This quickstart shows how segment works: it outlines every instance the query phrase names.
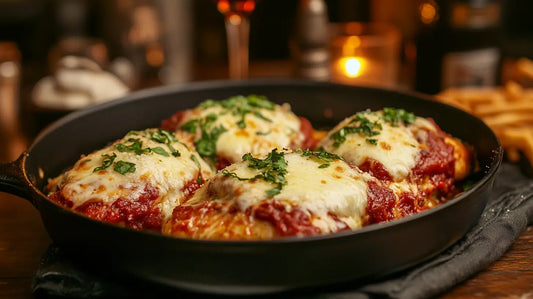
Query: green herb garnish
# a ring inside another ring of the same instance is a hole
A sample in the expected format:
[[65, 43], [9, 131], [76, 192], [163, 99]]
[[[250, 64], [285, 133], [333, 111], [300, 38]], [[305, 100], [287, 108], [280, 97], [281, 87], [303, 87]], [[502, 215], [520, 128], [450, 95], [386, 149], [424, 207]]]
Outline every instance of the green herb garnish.
[[119, 173], [124, 174], [128, 172], [133, 172], [136, 170], [135, 165], [134, 163], [126, 162], [121, 160], [116, 162], [114, 162], [117, 156], [116, 153], [112, 153], [112, 155], [104, 154], [101, 156], [105, 158], [101, 166], [94, 169], [93, 172], [96, 172], [107, 168], [111, 166], [111, 165], [115, 165], [114, 166], [113, 170]]
[[379, 144], [378, 143], [378, 140], [376, 139], [371, 138], [367, 138], [366, 141], [367, 142], [370, 144], [375, 145]]
[[[340, 129], [336, 132], [331, 135], [330, 139], [334, 140], [334, 146], [337, 147], [341, 145], [346, 140], [346, 136], [350, 134], [358, 134], [365, 135], [371, 137], [379, 134], [382, 129], [382, 125], [377, 121], [373, 122], [368, 119], [363, 113], [357, 113], [355, 117], [350, 121], [349, 125], [346, 126]], [[372, 141], [369, 142], [373, 145]]]
[[134, 138], [130, 138], [123, 144], [117, 144], [114, 146], [118, 151], [123, 152], [133, 152], [138, 155], [149, 153], [151, 152], [151, 148], [142, 148], [142, 143], [140, 139]]
[[[272, 121], [256, 110], [259, 109], [275, 110], [275, 104], [269, 101], [265, 96], [253, 95], [243, 96], [239, 95], [220, 101], [208, 100], [203, 102], [198, 106], [202, 109], [205, 109], [217, 106], [223, 107], [226, 111], [222, 112], [221, 115], [229, 112], [240, 118], [236, 123], [237, 126], [242, 129], [246, 127], [246, 115], [252, 114], [259, 118], [268, 122]], [[190, 121], [181, 127], [182, 129], [192, 133], [196, 132], [196, 128], [192, 128], [193, 124]]]
[[114, 170], [119, 173], [124, 175], [125, 173], [132, 172], [132, 173], [135, 172], [136, 168], [134, 163], [124, 161], [120, 160], [115, 163]]
[[328, 163], [322, 163], [325, 162], [331, 162], [334, 160], [343, 160], [343, 158], [335, 154], [327, 152], [323, 150], [314, 150], [316, 151], [304, 150], [299, 149], [295, 151], [299, 153], [304, 157], [312, 157], [320, 163], [319, 168], [326, 168], [330, 166], [330, 164]]
[[201, 137], [195, 140], [196, 149], [201, 156], [210, 159], [214, 164], [216, 161], [216, 143], [218, 139], [221, 134], [227, 131], [222, 125], [212, 128], [213, 125], [217, 118], [217, 114], [211, 113], [206, 116], [206, 117], [189, 121], [180, 127], [182, 129], [190, 133], [195, 133], [199, 129], [201, 132]]
[[256, 135], [265, 136], [263, 135], [268, 135], [273, 132], [271, 130], [267, 130], [269, 131], [263, 132], [258, 131], [257, 130]]
[[173, 147], [171, 143], [174, 142], [178, 142], [178, 141], [173, 134], [173, 133], [163, 129], [159, 129], [153, 132], [150, 132], [150, 139], [159, 143], [161, 143], [166, 144], [169, 149], [171, 153], [174, 157], [178, 157], [181, 156], [181, 153]]
[[402, 109], [388, 108], [384, 108], [383, 110], [383, 114], [382, 116], [383, 120], [389, 123], [393, 126], [398, 126], [400, 121], [404, 123], [406, 125], [408, 125], [415, 122], [416, 121], [416, 117], [413, 113], [409, 113]]
[[151, 148], [152, 152], [153, 152], [160, 155], [167, 157], [169, 157], [169, 156], [168, 152], [163, 149], [164, 148], [158, 147], [154, 147], [156, 148]]
[[102, 163], [102, 166], [94, 168], [93, 172], [96, 172], [107, 168], [112, 165], [116, 157], [117, 157], [115, 153], [112, 153], [112, 155], [104, 154], [101, 156], [105, 158]]
[[284, 153], [277, 152], [276, 148], [264, 159], [254, 158], [249, 152], [242, 157], [243, 161], [248, 161], [248, 167], [259, 170], [259, 174], [251, 178], [243, 178], [232, 172], [227, 171], [226, 169], [222, 170], [222, 175], [232, 177], [241, 180], [248, 180], [253, 181], [259, 179], [269, 182], [277, 186], [266, 191], [268, 196], [273, 196], [279, 194], [283, 186], [287, 184], [285, 177], [287, 163], [284, 158]]
[[167, 144], [173, 142], [177, 142], [177, 140], [173, 134], [173, 133], [163, 129], [158, 129], [158, 130], [151, 132], [150, 131], [150, 136], [151, 140], [153, 140], [157, 142]]
[[201, 165], [199, 161], [196, 156], [192, 155], [190, 157], [192, 161], [196, 164], [199, 170], [199, 175], [197, 179], [197, 183], [200, 185], [202, 184], [203, 180], [202, 176], [201, 175]]

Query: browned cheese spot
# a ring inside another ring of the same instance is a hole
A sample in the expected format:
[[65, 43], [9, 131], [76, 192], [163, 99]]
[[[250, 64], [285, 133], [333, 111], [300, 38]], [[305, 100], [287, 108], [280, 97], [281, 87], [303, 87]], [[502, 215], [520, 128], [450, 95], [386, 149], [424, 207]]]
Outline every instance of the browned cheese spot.
[[101, 193], [105, 191], [106, 191], [107, 188], [103, 185], [100, 185], [97, 189], [96, 193], [97, 191], [97, 193]]
[[236, 136], [249, 137], [249, 133], [246, 130], [242, 129], [236, 132]]
[[248, 121], [247, 122], [247, 126], [251, 128], [252, 129], [256, 129], [257, 127], [256, 123], [254, 121], [250, 120]]
[[390, 151], [392, 149], [391, 145], [386, 142], [382, 141], [379, 143], [382, 149], [383, 148], [385, 150]]

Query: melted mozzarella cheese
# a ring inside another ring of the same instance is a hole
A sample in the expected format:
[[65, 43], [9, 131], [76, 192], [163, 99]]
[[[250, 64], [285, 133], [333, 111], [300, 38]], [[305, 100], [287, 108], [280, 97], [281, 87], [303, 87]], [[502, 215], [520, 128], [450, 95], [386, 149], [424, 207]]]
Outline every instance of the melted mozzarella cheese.
[[[154, 133], [155, 129], [139, 131], [134, 135], [129, 134], [122, 139], [115, 142], [112, 145], [92, 153], [80, 159], [72, 168], [57, 179], [57, 184], [54, 188], [60, 190], [65, 198], [74, 203], [74, 208], [90, 200], [96, 200], [111, 204], [119, 198], [123, 198], [134, 201], [141, 196], [147, 185], [157, 188], [159, 195], [158, 200], [163, 217], [167, 218], [171, 215], [174, 207], [181, 203], [184, 196], [183, 188], [189, 183], [196, 180], [200, 171], [204, 179], [209, 179], [212, 175], [210, 168], [199, 156], [196, 152], [190, 151], [192, 147], [178, 141], [170, 143], [172, 147], [180, 153], [179, 157], [173, 156], [168, 145], [150, 139], [149, 131]], [[142, 144], [142, 148], [161, 148], [167, 152], [168, 156], [164, 156], [153, 152], [138, 154], [134, 152], [120, 152], [114, 145], [121, 144], [131, 144], [130, 138], [138, 139]], [[96, 167], [101, 167], [106, 159], [105, 155], [111, 156], [116, 153], [114, 163], [121, 161], [133, 163], [135, 167], [135, 171], [122, 174], [114, 170], [114, 164], [102, 170], [94, 171]], [[196, 156], [195, 162], [191, 156]]]
[[[279, 194], [272, 196], [267, 195], [267, 190], [274, 188], [276, 184], [259, 179], [253, 181], [247, 180], [240, 180], [232, 176], [225, 176], [220, 172], [198, 191], [195, 195], [187, 204], [193, 204], [204, 200], [215, 194], [221, 200], [235, 201], [242, 211], [268, 200], [276, 200], [280, 202], [289, 203], [286, 208], [291, 210], [291, 206], [297, 207], [312, 214], [312, 224], [320, 229], [324, 233], [337, 231], [339, 224], [331, 217], [331, 213], [344, 221], [351, 229], [362, 227], [362, 217], [365, 213], [367, 201], [367, 181], [371, 179], [371, 176], [353, 168], [343, 161], [337, 160], [329, 163], [329, 167], [319, 168], [321, 164], [309, 157], [305, 157], [298, 153], [286, 153], [284, 157], [287, 163], [285, 177], [287, 184], [283, 186]], [[240, 178], [251, 178], [259, 174], [258, 170], [248, 167], [248, 161], [231, 164], [225, 170], [234, 174]]]
[[[389, 123], [382, 120], [381, 116], [381, 112], [366, 112], [362, 114], [372, 122], [378, 122], [381, 126], [377, 135], [369, 136], [362, 133], [346, 134], [346, 140], [338, 146], [334, 145], [335, 141], [331, 137], [334, 133], [347, 126], [351, 126], [351, 123], [355, 116], [345, 119], [329, 132], [327, 136], [319, 143], [326, 151], [337, 154], [342, 157], [351, 164], [358, 166], [365, 162], [369, 158], [380, 162], [384, 167], [392, 176], [395, 181], [403, 180], [408, 176], [412, 169], [416, 164], [422, 146], [417, 140], [417, 134], [421, 134], [426, 130], [436, 130], [432, 123], [422, 117], [417, 117], [415, 122], [408, 126], [401, 124], [394, 126]], [[376, 140], [374, 143], [368, 142], [368, 138]]]
[[[303, 142], [304, 137], [300, 130], [300, 121], [297, 116], [292, 113], [288, 104], [282, 105], [275, 105], [273, 110], [256, 108], [254, 112], [245, 115], [245, 128], [238, 127], [238, 122], [242, 120], [242, 116], [234, 114], [230, 110], [226, 109], [219, 105], [208, 107], [199, 107], [185, 112], [180, 124], [183, 124], [194, 119], [202, 119], [210, 115], [217, 115], [216, 119], [211, 126], [213, 128], [222, 126], [227, 130], [220, 135], [216, 143], [217, 151], [217, 155], [224, 157], [232, 162], [239, 161], [244, 154], [249, 153], [256, 157], [268, 154], [274, 148], [282, 149], [294, 146], [298, 147]], [[195, 139], [202, 138], [201, 133], [198, 129]], [[254, 113], [259, 112], [262, 117], [258, 116]]]

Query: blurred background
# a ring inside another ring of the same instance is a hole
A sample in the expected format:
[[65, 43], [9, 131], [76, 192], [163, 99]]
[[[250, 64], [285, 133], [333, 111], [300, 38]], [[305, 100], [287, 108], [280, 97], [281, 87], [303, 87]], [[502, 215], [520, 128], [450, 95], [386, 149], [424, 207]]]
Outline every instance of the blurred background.
[[[0, 0], [0, 142], [0, 155], [3, 161], [15, 159], [43, 127], [66, 113], [140, 89], [162, 85], [185, 84], [192, 81], [228, 78], [228, 54], [224, 24], [225, 18], [216, 0]], [[352, 84], [376, 85], [436, 94], [448, 88], [476, 86], [500, 86], [510, 80], [531, 87], [533, 77], [516, 70], [517, 60], [528, 63], [533, 57], [533, 1], [524, 0], [272, 0], [243, 0], [230, 2], [248, 2], [250, 22], [249, 49], [249, 77], [302, 78]]]

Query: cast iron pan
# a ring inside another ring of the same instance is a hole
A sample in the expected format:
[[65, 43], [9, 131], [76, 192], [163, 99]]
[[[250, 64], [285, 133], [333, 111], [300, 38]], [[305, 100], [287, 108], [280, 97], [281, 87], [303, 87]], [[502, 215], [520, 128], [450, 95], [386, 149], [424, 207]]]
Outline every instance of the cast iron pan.
[[[389, 90], [293, 80], [262, 80], [236, 82], [222, 81], [199, 83], [178, 87], [160, 88], [138, 92], [121, 99], [67, 115], [43, 131], [24, 154], [16, 161], [0, 165], [0, 189], [28, 199], [39, 211], [43, 222], [51, 238], [70, 255], [121, 277], [130, 277], [171, 287], [200, 292], [230, 294], [258, 294], [372, 279], [407, 268], [438, 254], [462, 237], [477, 220], [484, 207], [494, 179], [494, 175], [501, 162], [502, 148], [492, 131], [478, 118], [457, 109], [418, 95]], [[48, 178], [53, 177], [69, 167], [84, 153], [89, 153], [124, 135], [130, 130], [154, 127], [176, 111], [193, 107], [205, 99], [222, 99], [239, 94], [261, 94], [276, 102], [290, 102], [296, 114], [307, 117], [317, 127], [329, 127], [360, 110], [388, 107], [403, 108], [420, 116], [431, 117], [446, 131], [474, 146], [481, 169], [475, 176], [476, 182], [471, 189], [460, 196], [440, 206], [400, 220], [365, 227], [360, 230], [305, 238], [290, 238], [267, 241], [207, 241], [173, 238], [154, 233], [136, 231], [92, 220], [63, 208], [49, 201], [42, 192]]]

